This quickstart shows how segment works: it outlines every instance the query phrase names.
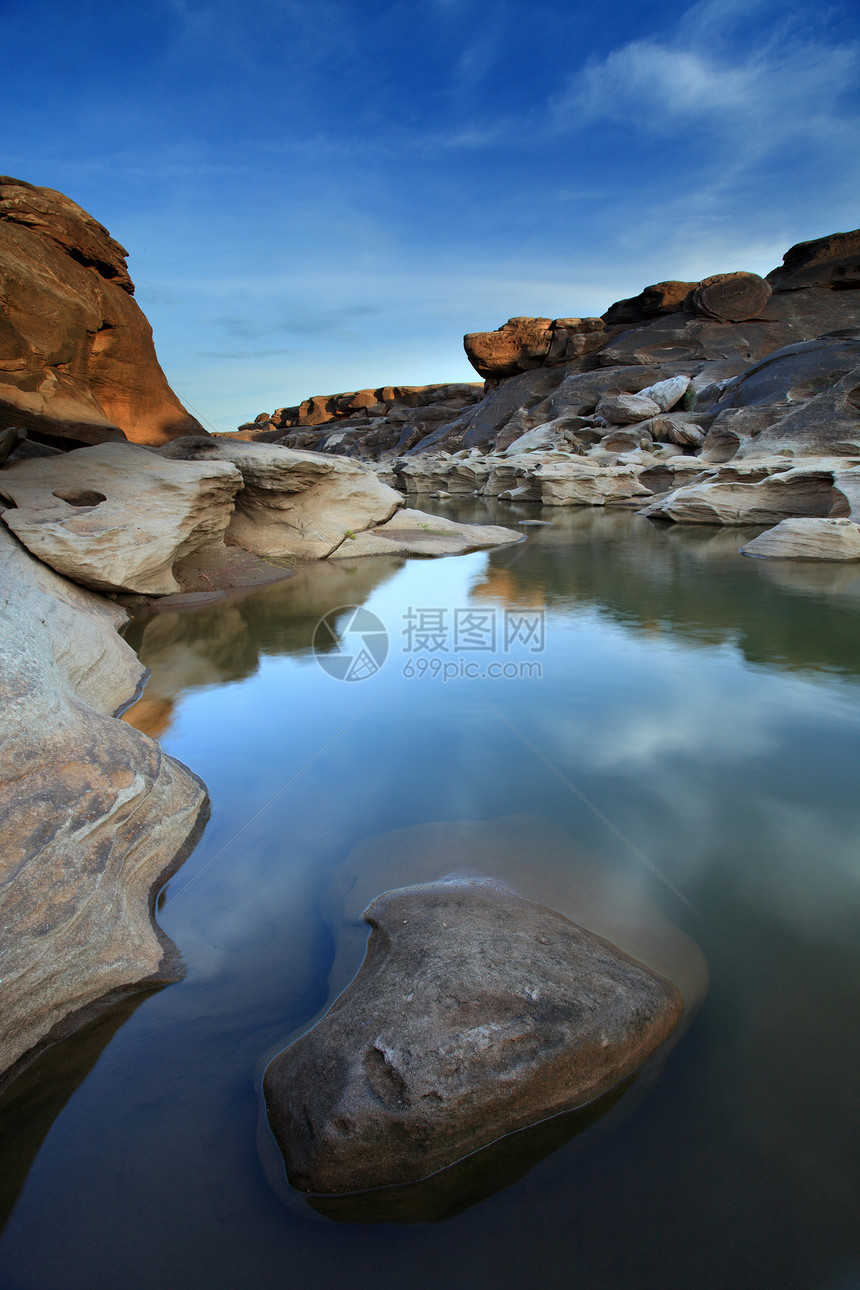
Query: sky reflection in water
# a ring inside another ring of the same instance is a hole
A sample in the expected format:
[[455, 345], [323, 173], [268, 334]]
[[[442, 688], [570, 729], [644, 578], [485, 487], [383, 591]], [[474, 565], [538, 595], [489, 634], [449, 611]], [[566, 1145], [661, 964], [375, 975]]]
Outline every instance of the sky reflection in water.
[[[352, 568], [324, 569], [189, 613], [160, 612], [130, 633], [153, 677], [130, 717], [205, 778], [213, 798], [212, 820], [198, 848], [168, 888], [159, 917], [189, 963], [186, 981], [146, 1000], [121, 1025], [50, 1130], [3, 1237], [4, 1285], [39, 1288], [89, 1286], [400, 1285], [406, 1265], [413, 1285], [569, 1286], [574, 1270], [582, 1285], [838, 1287], [857, 1277], [858, 1158], [848, 1128], [857, 1115], [860, 877], [858, 831], [860, 572], [850, 567], [776, 566], [737, 558], [737, 532], [658, 528], [629, 513], [547, 512], [522, 547], [440, 561], [356, 561]], [[519, 1181], [444, 1223], [402, 1227], [331, 1223], [299, 1201], [286, 1206], [267, 1182], [257, 1151], [257, 1082], [267, 1059], [322, 1010], [360, 960], [363, 933], [337, 897], [350, 864], [368, 889], [416, 880], [429, 860], [448, 873], [462, 857], [471, 828], [488, 854], [505, 844], [526, 892], [551, 899], [576, 873], [630, 903], [632, 923], [677, 926], [706, 954], [709, 996], [651, 1088], [534, 1165]], [[507, 658], [539, 660], [540, 678], [448, 681], [404, 677], [404, 614], [409, 607], [457, 609], [471, 604], [500, 615], [507, 609], [546, 610], [546, 644], [539, 656], [517, 646]], [[364, 602], [388, 627], [392, 651], [379, 674], [354, 685], [333, 681], [308, 650], [314, 624], [325, 611]], [[468, 502], [432, 505], [439, 514], [501, 522], [539, 512]], [[637, 854], [645, 855], [689, 903], [683, 903]]]

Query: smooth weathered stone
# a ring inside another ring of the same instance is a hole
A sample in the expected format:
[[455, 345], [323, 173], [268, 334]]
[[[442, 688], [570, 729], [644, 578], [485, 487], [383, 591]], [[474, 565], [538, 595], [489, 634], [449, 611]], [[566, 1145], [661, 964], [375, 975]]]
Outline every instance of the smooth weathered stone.
[[771, 295], [771, 288], [768, 282], [755, 274], [747, 272], [734, 272], [714, 275], [703, 280], [692, 294], [692, 302], [695, 309], [706, 316], [722, 322], [740, 322], [757, 317], [764, 309]]
[[290, 1181], [302, 1190], [330, 1194], [418, 1181], [509, 1133], [594, 1100], [635, 1072], [668, 1038], [682, 1014], [681, 996], [674, 985], [552, 910], [527, 902], [496, 882], [453, 881], [397, 890], [376, 898], [364, 915], [373, 928], [362, 970], [320, 1023], [276, 1058], [265, 1073], [264, 1089], [270, 1125], [284, 1156]]
[[134, 287], [126, 266], [126, 251], [87, 212], [61, 193], [2, 175], [0, 179], [0, 295], [3, 299], [4, 326], [0, 334], [0, 427], [13, 424], [46, 435], [90, 443], [127, 439], [140, 443], [159, 444], [179, 435], [206, 433], [173, 393], [157, 360], [149, 324], [133, 298]]
[[860, 523], [860, 466], [851, 466], [847, 469], [838, 471], [835, 476], [833, 486], [834, 504], [830, 515], [841, 518], [850, 518], [856, 522]]
[[0, 496], [13, 503], [1, 518], [30, 551], [58, 572], [96, 590], [167, 594], [181, 590], [172, 572], [173, 564], [204, 545], [221, 539], [231, 519], [234, 495], [242, 486], [242, 477], [230, 461], [173, 462], [145, 449], [126, 443], [105, 443], [45, 459], [17, 462], [0, 471]]
[[668, 412], [678, 404], [687, 392], [691, 382], [689, 376], [679, 375], [647, 387], [639, 392], [639, 397], [647, 397], [657, 404], [661, 412]]
[[243, 484], [226, 536], [227, 541], [261, 557], [325, 558], [341, 544], [348, 532], [356, 533], [387, 521], [402, 504], [404, 498], [367, 467], [341, 457], [294, 450], [275, 444], [251, 444], [220, 437], [216, 440], [179, 442], [166, 448], [165, 455], [196, 461], [217, 461], [230, 464], [240, 471]]
[[798, 518], [784, 520], [740, 549], [743, 555], [771, 559], [829, 561], [860, 561], [860, 531], [855, 523], [847, 519], [821, 518]]
[[419, 510], [405, 509], [397, 512], [386, 524], [345, 539], [331, 555], [330, 559], [347, 559], [362, 556], [374, 556], [395, 554], [425, 556], [458, 555], [470, 551], [515, 543], [523, 540], [521, 533], [499, 526], [462, 524], [425, 513]]
[[649, 495], [649, 490], [638, 481], [639, 469], [633, 466], [613, 465], [603, 466], [587, 458], [569, 458], [565, 460], [544, 462], [535, 470], [534, 479], [540, 491], [540, 499], [545, 505], [558, 506], [582, 505], [597, 506], [616, 504]]
[[635, 422], [649, 420], [661, 412], [661, 406], [643, 393], [637, 394], [623, 394], [604, 398], [597, 406], [596, 415], [603, 418], [608, 422], [619, 425], [629, 425]]
[[648, 423], [648, 429], [655, 440], [661, 442], [668, 442], [684, 447], [702, 448], [705, 438], [705, 433], [702, 427], [677, 414], [661, 416]]
[[680, 488], [644, 509], [642, 513], [652, 518], [668, 519], [680, 523], [694, 523], [735, 525], [776, 523], [785, 518], [804, 517], [828, 517], [834, 504], [833, 481], [840, 465], [834, 460], [813, 461], [800, 467], [789, 468], [786, 459], [775, 458], [727, 465], [705, 473], [701, 482]]
[[127, 616], [105, 600], [66, 581], [27, 553], [12, 536], [0, 528], [0, 671], [3, 700], [3, 739], [0, 745], [0, 925], [12, 931], [0, 938], [0, 1075], [42, 1042], [69, 1032], [86, 1020], [92, 1007], [134, 987], [162, 983], [183, 974], [179, 956], [152, 918], [155, 893], [192, 843], [207, 800], [202, 783], [152, 741], [109, 714], [132, 701], [146, 673], [132, 650], [115, 633]]

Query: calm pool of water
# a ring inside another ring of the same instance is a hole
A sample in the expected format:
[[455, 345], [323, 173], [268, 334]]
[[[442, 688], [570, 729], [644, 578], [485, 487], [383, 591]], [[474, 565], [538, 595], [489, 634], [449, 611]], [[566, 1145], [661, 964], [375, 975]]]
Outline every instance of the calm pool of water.
[[[99, 1025], [52, 1051], [0, 1108], [6, 1224], [0, 1249], [3, 1290], [77, 1290], [86, 1287], [482, 1287], [778, 1287], [837, 1290], [860, 1286], [860, 1148], [857, 1141], [860, 1055], [860, 571], [853, 566], [773, 565], [735, 555], [747, 532], [659, 528], [630, 513], [546, 510], [471, 502], [425, 504], [441, 516], [499, 522], [544, 518], [520, 547], [436, 561], [366, 560], [305, 570], [290, 580], [189, 611], [162, 611], [133, 625], [129, 637], [153, 675], [130, 719], [205, 778], [213, 816], [197, 849], [163, 894], [158, 917], [189, 965], [186, 980], [104, 1017]], [[324, 1009], [360, 962], [364, 934], [356, 921], [365, 897], [430, 875], [494, 868], [525, 891], [606, 928], [675, 975], [693, 1001], [704, 994], [701, 949], [711, 976], [705, 1001], [661, 1068], [593, 1122], [540, 1144], [518, 1163], [488, 1159], [454, 1196], [433, 1207], [320, 1214], [281, 1183], [259, 1112], [258, 1087], [266, 1061]], [[311, 652], [313, 628], [326, 612], [362, 604], [384, 623], [390, 648], [382, 668], [356, 682], [335, 680]]]

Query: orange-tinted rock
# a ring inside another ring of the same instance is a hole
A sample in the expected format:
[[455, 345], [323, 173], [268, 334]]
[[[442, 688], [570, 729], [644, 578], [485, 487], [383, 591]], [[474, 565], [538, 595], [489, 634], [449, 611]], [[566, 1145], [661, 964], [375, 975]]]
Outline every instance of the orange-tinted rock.
[[495, 331], [467, 334], [464, 338], [464, 346], [468, 359], [477, 372], [486, 379], [500, 379], [541, 366], [569, 361], [597, 348], [602, 342], [604, 326], [601, 318], [568, 318], [553, 320], [545, 318], [513, 317]]
[[0, 323], [0, 427], [15, 425], [46, 436], [90, 444], [126, 438], [136, 443], [159, 444], [181, 435], [205, 433], [170, 388], [157, 359], [148, 322], [134, 299], [123, 247], [83, 209], [61, 193], [0, 176], [0, 283], [5, 307]]

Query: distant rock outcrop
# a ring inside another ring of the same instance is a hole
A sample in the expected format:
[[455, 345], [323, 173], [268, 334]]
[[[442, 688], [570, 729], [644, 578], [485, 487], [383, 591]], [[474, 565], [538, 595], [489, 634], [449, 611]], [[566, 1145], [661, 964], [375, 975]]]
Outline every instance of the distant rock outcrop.
[[13, 426], [69, 445], [127, 439], [141, 444], [158, 444], [180, 435], [206, 433], [171, 390], [156, 357], [150, 326], [133, 298], [134, 287], [126, 268], [126, 251], [82, 208], [59, 192], [7, 177], [0, 177], [0, 388], [0, 427]]

